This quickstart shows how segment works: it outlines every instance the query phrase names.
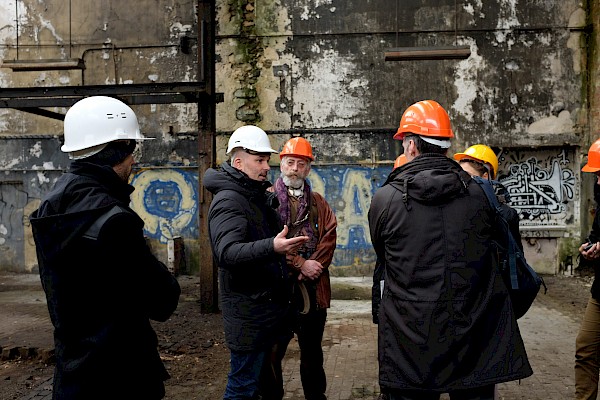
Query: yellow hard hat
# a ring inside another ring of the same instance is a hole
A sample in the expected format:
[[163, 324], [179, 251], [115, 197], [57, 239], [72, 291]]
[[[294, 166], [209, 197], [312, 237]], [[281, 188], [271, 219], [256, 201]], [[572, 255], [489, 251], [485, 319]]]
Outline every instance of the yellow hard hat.
[[495, 179], [498, 171], [498, 159], [496, 155], [492, 149], [488, 146], [481, 144], [476, 144], [468, 148], [463, 152], [454, 154], [454, 159], [458, 161], [467, 158], [476, 160], [489, 165], [491, 171], [492, 179]]

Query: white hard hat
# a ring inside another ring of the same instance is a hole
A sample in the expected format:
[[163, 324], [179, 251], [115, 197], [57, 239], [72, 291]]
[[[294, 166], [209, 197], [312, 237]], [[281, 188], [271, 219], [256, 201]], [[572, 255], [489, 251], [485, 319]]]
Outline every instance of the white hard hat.
[[81, 100], [74, 104], [65, 115], [64, 124], [64, 143], [60, 150], [71, 154], [71, 158], [82, 158], [90, 156], [102, 150], [107, 143], [118, 140], [140, 140], [153, 139], [143, 137], [140, 132], [137, 117], [131, 108], [121, 101], [112, 97], [100, 96], [92, 96]]
[[260, 153], [278, 153], [277, 150], [272, 149], [268, 135], [259, 127], [251, 125], [246, 125], [235, 130], [232, 134], [229, 140], [226, 154], [229, 155], [234, 148], [242, 148]]

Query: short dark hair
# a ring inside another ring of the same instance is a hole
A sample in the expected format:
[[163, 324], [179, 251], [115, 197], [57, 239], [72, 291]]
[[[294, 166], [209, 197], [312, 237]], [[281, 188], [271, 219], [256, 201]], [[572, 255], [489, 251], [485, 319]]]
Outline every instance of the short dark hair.
[[110, 142], [99, 152], [82, 160], [99, 165], [106, 165], [112, 167], [120, 163], [135, 150], [136, 144], [135, 140], [129, 139], [131, 140], [119, 140]]
[[487, 172], [489, 176], [492, 176], [491, 172], [487, 166], [484, 163], [477, 160], [472, 159], [468, 158], [464, 158], [460, 160], [459, 159], [459, 164], [466, 163], [468, 163], [472, 165], [472, 166], [480, 177], [484, 175], [483, 174]]
[[448, 149], [429, 143], [425, 141], [418, 135], [407, 135], [404, 139], [409, 139], [414, 141], [416, 147], [420, 154], [431, 153], [440, 154], [444, 155], [447, 153]]

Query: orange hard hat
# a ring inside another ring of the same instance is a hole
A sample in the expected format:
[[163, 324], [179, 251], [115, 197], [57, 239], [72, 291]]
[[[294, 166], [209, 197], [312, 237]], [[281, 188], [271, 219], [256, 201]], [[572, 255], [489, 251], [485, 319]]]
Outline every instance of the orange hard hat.
[[600, 171], [600, 138], [591, 145], [588, 151], [588, 159], [586, 164], [581, 170], [584, 172], [592, 172], [594, 173]]
[[408, 107], [403, 114], [397, 131], [393, 138], [399, 140], [403, 140], [406, 133], [410, 133], [422, 136], [444, 138], [450, 138], [454, 137], [451, 127], [450, 120], [447, 112], [440, 104], [433, 100], [422, 100]]
[[285, 156], [290, 156], [305, 157], [314, 162], [314, 157], [312, 152], [312, 148], [309, 142], [305, 139], [301, 137], [294, 137], [286, 142], [280, 154], [280, 160]]
[[407, 163], [408, 161], [405, 154], [400, 154], [396, 159], [394, 163], [394, 169], [395, 169]]

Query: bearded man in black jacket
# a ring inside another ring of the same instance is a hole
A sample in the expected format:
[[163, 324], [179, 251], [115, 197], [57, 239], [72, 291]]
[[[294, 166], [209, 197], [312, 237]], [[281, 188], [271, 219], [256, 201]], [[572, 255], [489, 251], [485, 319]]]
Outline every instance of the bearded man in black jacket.
[[203, 177], [203, 185], [214, 195], [208, 212], [208, 228], [213, 253], [219, 268], [219, 293], [224, 325], [226, 343], [231, 353], [229, 374], [224, 399], [229, 400], [247, 399], [278, 400], [283, 398], [282, 360], [288, 343], [292, 336], [292, 310], [290, 306], [292, 283], [288, 275], [285, 254], [296, 250], [310, 238], [303, 235], [287, 239], [288, 227], [283, 225], [277, 211], [278, 203], [276, 194], [266, 190], [273, 185], [267, 179], [270, 155], [278, 152], [272, 148], [267, 134], [259, 127], [248, 125], [236, 129], [229, 139], [227, 151], [231, 161], [223, 163], [218, 169], [208, 168]]
[[491, 207], [482, 189], [460, 165], [446, 156], [453, 134], [447, 112], [434, 100], [424, 100], [411, 105], [403, 114], [395, 139], [401, 140], [408, 162], [394, 170], [373, 197], [368, 215], [371, 238], [379, 263], [385, 274], [385, 283], [379, 310], [378, 338], [379, 382], [382, 391], [389, 400], [437, 400], [442, 393], [449, 393], [451, 400], [494, 400], [494, 384], [529, 377], [532, 372], [508, 294], [499, 272], [493, 245], [495, 210]]
[[149, 320], [166, 321], [176, 309], [181, 291], [178, 283], [163, 263], [155, 258], [146, 244], [143, 232], [144, 221], [129, 207], [130, 195], [134, 189], [128, 182], [134, 161], [132, 154], [138, 140], [146, 139], [140, 134], [138, 122], [133, 110], [121, 101], [110, 97], [94, 96], [79, 101], [70, 108], [64, 119], [64, 145], [60, 148], [73, 159], [68, 172], [59, 178], [30, 218], [37, 254], [40, 275], [54, 329], [56, 363], [53, 384], [53, 400], [121, 399], [162, 399], [165, 394], [164, 381], [170, 377], [160, 358], [157, 338]]

